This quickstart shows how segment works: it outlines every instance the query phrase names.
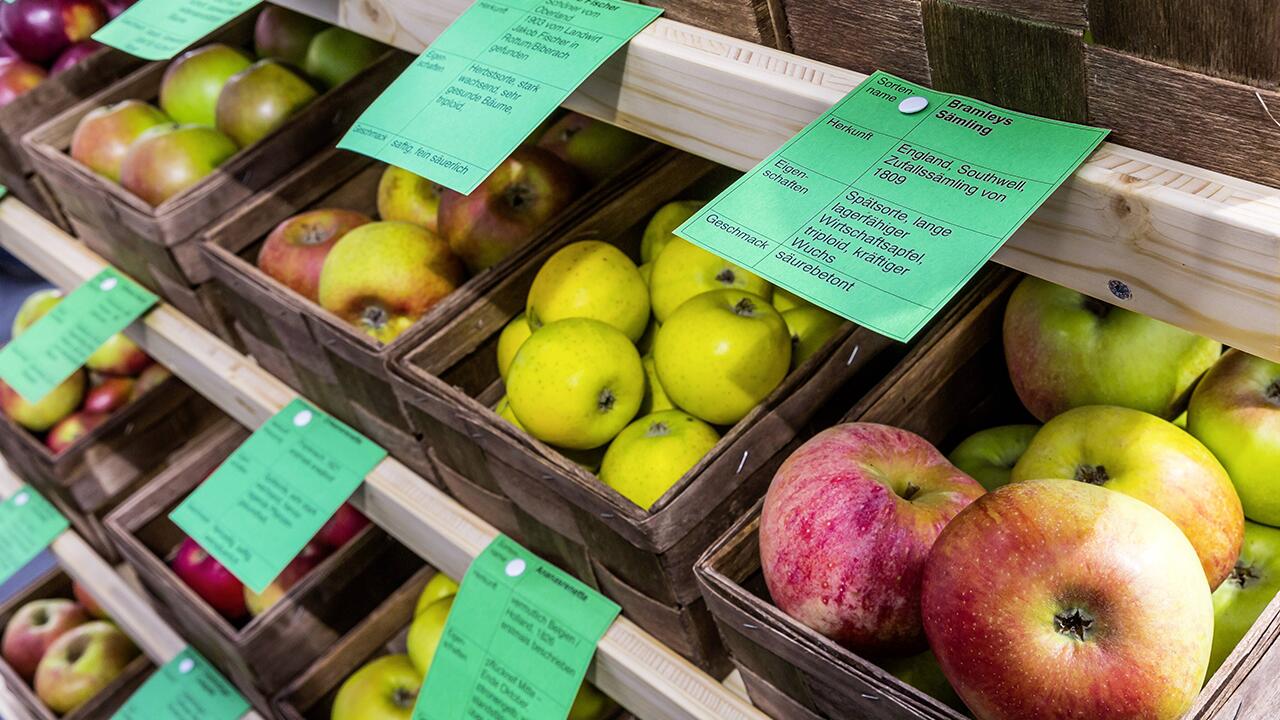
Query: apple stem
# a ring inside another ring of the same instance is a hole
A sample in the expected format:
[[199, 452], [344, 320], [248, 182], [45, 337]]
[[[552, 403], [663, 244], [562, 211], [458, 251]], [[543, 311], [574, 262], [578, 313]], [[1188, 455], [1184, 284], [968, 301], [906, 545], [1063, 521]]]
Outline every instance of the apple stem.
[[1100, 465], [1082, 465], [1077, 467], [1074, 479], [1088, 484], [1101, 486], [1106, 484], [1110, 478], [1104, 466]]
[[615, 403], [616, 397], [611, 389], [607, 388], [601, 390], [598, 400], [598, 410], [603, 413], [611, 410]]
[[756, 309], [755, 304], [750, 298], [743, 297], [734, 305], [733, 312], [738, 315], [744, 317], [754, 317]]
[[1085, 295], [1083, 308], [1088, 311], [1100, 319], [1107, 317], [1113, 308], [1111, 304]]
[[1086, 612], [1077, 607], [1054, 615], [1054, 627], [1057, 632], [1072, 637], [1077, 640], [1083, 642], [1089, 638], [1095, 622]]

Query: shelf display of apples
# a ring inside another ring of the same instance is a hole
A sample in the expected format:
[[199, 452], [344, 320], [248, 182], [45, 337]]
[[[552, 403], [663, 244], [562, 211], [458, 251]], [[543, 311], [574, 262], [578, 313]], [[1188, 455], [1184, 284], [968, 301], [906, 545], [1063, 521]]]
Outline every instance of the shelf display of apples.
[[[49, 451], [56, 455], [61, 453], [106, 421], [111, 415], [161, 384], [171, 376], [169, 371], [155, 362], [123, 334], [116, 334], [90, 356], [83, 367], [38, 402], [29, 402], [0, 380], [0, 410], [18, 425], [41, 437]], [[12, 337], [17, 337], [58, 303], [62, 297], [60, 291], [40, 290], [28, 297], [20, 307], [12, 326]]]
[[345, 82], [373, 63], [387, 49], [381, 43], [270, 4], [256, 16], [254, 53], [217, 42], [186, 51], [171, 62], [163, 76], [156, 106], [137, 98], [98, 108], [85, 115], [75, 129], [69, 151], [72, 158], [96, 173], [120, 185], [154, 207], [199, 182], [243, 148], [249, 147], [276, 130], [325, 90]]
[[391, 342], [474, 274], [485, 271], [527, 245], [537, 233], [595, 182], [624, 166], [649, 143], [633, 133], [570, 112], [541, 129], [511, 155], [470, 195], [463, 196], [398, 167], [387, 166], [377, 187], [377, 220], [363, 213], [341, 208], [316, 208], [282, 221], [269, 235], [258, 252], [257, 265], [265, 273], [383, 344]]
[[242, 623], [264, 614], [327, 558], [358, 535], [369, 523], [368, 519], [350, 504], [344, 503], [272, 583], [260, 594], [246, 587], [235, 576], [191, 538], [185, 537], [168, 563], [176, 575], [214, 610], [232, 623]]
[[507, 392], [494, 411], [518, 428], [553, 447], [647, 510], [719, 442], [722, 428], [736, 424], [773, 391], [788, 373], [824, 345], [843, 324], [843, 320], [788, 293], [777, 293], [767, 281], [671, 233], [703, 204], [697, 201], [677, 201], [660, 208], [645, 227], [638, 265], [615, 245], [593, 240], [571, 243], [549, 257], [533, 279], [524, 313], [515, 317], [499, 335], [496, 361]]
[[71, 67], [104, 46], [91, 39], [93, 33], [129, 6], [133, 2], [100, 2], [96, 0], [14, 0], [0, 6], [0, 108], [38, 86], [46, 79]]
[[[1143, 316], [1033, 278], [1025, 278], [1011, 294], [1003, 319], [1003, 349], [1013, 389], [1029, 414], [1042, 422], [992, 427], [963, 439], [947, 457], [925, 439], [899, 428], [862, 422], [839, 425], [815, 435], [785, 460], [772, 480], [760, 518], [759, 547], [762, 573], [774, 604], [803, 624], [982, 720], [1044, 717], [1176, 719], [1189, 709], [1199, 692], [1280, 589], [1280, 529], [1271, 526], [1280, 486], [1280, 366]], [[925, 687], [922, 666], [949, 682]], [[1170, 422], [1189, 405], [1186, 430]]]
[[[72, 712], [112, 684], [140, 653], [131, 640], [106, 616], [83, 588], [76, 583], [74, 590], [75, 599], [52, 598], [33, 601], [20, 607], [9, 620], [0, 639], [0, 655], [13, 671], [33, 688], [37, 697], [55, 714], [62, 715]], [[90, 601], [88, 605], [79, 602], [80, 597]]]

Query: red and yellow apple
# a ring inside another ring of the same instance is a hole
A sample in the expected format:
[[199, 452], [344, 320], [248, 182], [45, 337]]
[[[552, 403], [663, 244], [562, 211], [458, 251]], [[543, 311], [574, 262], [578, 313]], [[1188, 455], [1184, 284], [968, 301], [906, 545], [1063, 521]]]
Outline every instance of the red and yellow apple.
[[95, 172], [119, 183], [122, 164], [130, 146], [147, 130], [156, 126], [171, 122], [165, 114], [150, 104], [137, 100], [126, 100], [116, 104], [97, 108], [85, 115], [77, 125], [72, 137], [70, 152], [71, 157]]
[[749, 292], [760, 297], [767, 305], [772, 294], [772, 285], [749, 271], [681, 238], [672, 237], [654, 262], [649, 284], [654, 314], [659, 323], [666, 323], [681, 305], [691, 298], [711, 291], [729, 289]]
[[600, 480], [640, 507], [648, 510], [719, 442], [719, 433], [708, 424], [681, 411], [672, 409], [657, 412], [637, 419], [621, 431], [609, 445], [601, 464], [599, 475]]
[[434, 233], [439, 233], [438, 217], [440, 202], [444, 188], [438, 184], [397, 166], [388, 165], [381, 176], [378, 184], [376, 201], [379, 217], [383, 220], [409, 222], [421, 226]]
[[257, 262], [259, 269], [309, 300], [318, 301], [320, 275], [326, 258], [335, 243], [352, 229], [373, 221], [362, 212], [336, 208], [328, 208], [308, 211], [284, 220], [271, 231], [259, 252]]
[[28, 603], [17, 610], [6, 625], [0, 645], [0, 653], [8, 665], [24, 679], [29, 682], [34, 678], [38, 664], [54, 641], [76, 627], [89, 622], [90, 618], [85, 609], [76, 603], [65, 599], [45, 599]]
[[344, 502], [316, 534], [314, 541], [330, 549], [335, 550], [342, 547], [352, 540], [365, 528], [369, 526], [370, 522], [366, 516], [348, 502]]
[[186, 51], [169, 64], [163, 75], [159, 95], [160, 108], [176, 123], [214, 127], [216, 120], [216, 110], [220, 94], [230, 78], [250, 66], [253, 62], [242, 52], [225, 44], [215, 43]]
[[[0, 107], [4, 107], [42, 83], [47, 76], [46, 71], [40, 66], [21, 60], [0, 61]], [[0, 7], [11, 7], [1, 3]]]
[[156, 206], [196, 184], [237, 152], [236, 144], [225, 135], [212, 127], [189, 125], [177, 127], [162, 125], [146, 131], [130, 148], [126, 154], [121, 167], [120, 182], [122, 186], [152, 206]]
[[89, 356], [85, 363], [85, 367], [95, 372], [116, 376], [131, 376], [139, 374], [154, 362], [139, 346], [122, 333], [116, 333]]
[[78, 408], [84, 395], [87, 382], [85, 370], [79, 368], [73, 374], [38, 401], [33, 403], [26, 400], [7, 384], [0, 380], [0, 410], [15, 422], [25, 428], [34, 432], [42, 432], [47, 431]]
[[84, 411], [77, 411], [66, 417], [51, 428], [45, 438], [45, 445], [53, 454], [60, 454], [93, 431], [107, 419], [106, 415], [92, 413]]
[[82, 407], [83, 412], [94, 414], [106, 415], [117, 410], [130, 402], [135, 395], [137, 380], [129, 377], [110, 377], [105, 377], [99, 382], [91, 387], [86, 394]]
[[981, 484], [986, 490], [990, 491], [1009, 483], [1013, 468], [1026, 450], [1041, 426], [1026, 424], [1017, 424], [990, 428], [977, 432], [959, 443], [949, 455], [950, 461]]
[[221, 564], [191, 538], [185, 538], [170, 563], [171, 568], [178, 577], [215, 610], [231, 621], [237, 620], [245, 616], [247, 611], [242, 583]]
[[36, 694], [52, 712], [66, 715], [87, 702], [107, 687], [124, 672], [131, 661], [139, 655], [139, 650], [119, 628], [107, 621], [93, 621], [77, 627], [57, 639], [50, 647], [38, 666], [34, 683]]
[[79, 603], [91, 617], [101, 620], [105, 620], [109, 619], [108, 614], [95, 597], [89, 592], [87, 588], [77, 581], [73, 581], [72, 586], [73, 596], [78, 604]]
[[334, 698], [330, 714], [331, 720], [411, 720], [423, 679], [406, 654], [382, 656], [366, 664], [344, 681]]
[[215, 127], [241, 147], [247, 147], [263, 139], [285, 123], [287, 119], [317, 97], [317, 93], [308, 82], [276, 60], [261, 60], [229, 78], [218, 97], [215, 113]]

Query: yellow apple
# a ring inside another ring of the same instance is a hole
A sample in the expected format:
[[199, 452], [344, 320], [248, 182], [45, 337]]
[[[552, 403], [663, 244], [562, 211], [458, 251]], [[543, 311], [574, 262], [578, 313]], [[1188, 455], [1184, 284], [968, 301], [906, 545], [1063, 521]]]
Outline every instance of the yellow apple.
[[331, 720], [411, 720], [422, 680], [407, 655], [387, 655], [369, 662], [354, 673], [343, 683], [334, 699], [330, 715]]
[[383, 220], [409, 222], [422, 227], [433, 233], [438, 232], [438, 212], [442, 189], [440, 185], [397, 166], [388, 165], [379, 180], [376, 203], [379, 217]]
[[785, 311], [782, 316], [789, 330], [793, 344], [792, 355], [792, 368], [797, 367], [821, 349], [837, 333], [844, 323], [842, 318], [816, 306], [804, 306]]
[[660, 325], [655, 318], [651, 318], [644, 333], [636, 343], [637, 349], [643, 354], [651, 354], [657, 331]]
[[61, 291], [54, 289], [44, 289], [36, 292], [27, 297], [20, 306], [14, 318], [11, 328], [11, 337], [17, 337], [59, 303], [63, 297]]
[[33, 403], [26, 400], [8, 385], [0, 381], [0, 409], [17, 424], [34, 432], [44, 432], [55, 426], [64, 418], [72, 414], [79, 406], [86, 390], [86, 372], [82, 369], [77, 369], [74, 373], [51, 391], [44, 397]]
[[612, 325], [634, 342], [643, 335], [649, 320], [649, 296], [647, 287], [634, 263], [617, 247], [601, 241], [583, 241], [568, 245], [551, 256], [537, 273], [530, 289], [526, 314], [529, 326], [535, 331], [544, 325], [568, 318], [592, 318]]
[[600, 479], [639, 506], [648, 509], [716, 445], [721, 436], [710, 425], [679, 410], [666, 410], [642, 417], [624, 429], [610, 445], [600, 471]]
[[575, 697], [566, 720], [603, 720], [613, 714], [617, 707], [615, 702], [588, 682], [584, 681]]
[[662, 207], [652, 216], [643, 233], [641, 245], [641, 260], [645, 263], [653, 262], [676, 236], [672, 232], [707, 203], [702, 200], [671, 201]]
[[645, 262], [638, 266], [638, 269], [642, 278], [648, 288], [650, 284], [653, 266], [653, 261]]
[[495, 406], [494, 411], [498, 416], [510, 423], [518, 429], [527, 432], [527, 431], [511, 409], [510, 401], [508, 396], [504, 395]]
[[665, 323], [683, 303], [693, 297], [713, 290], [730, 289], [745, 290], [761, 297], [767, 304], [773, 288], [767, 281], [720, 257], [680, 238], [673, 238], [655, 261], [650, 282], [653, 312], [660, 323]]
[[651, 354], [641, 358], [646, 377], [646, 387], [645, 394], [638, 412], [640, 416], [648, 415], [655, 412], [671, 409], [675, 407], [666, 394], [657, 375], [654, 358]]
[[525, 313], [520, 313], [507, 324], [499, 335], [497, 347], [497, 363], [500, 376], [505, 380], [511, 363], [519, 349], [527, 338], [533, 333], [527, 321]]
[[425, 677], [429, 669], [433, 657], [443, 635], [448, 615], [451, 610], [455, 597], [451, 595], [437, 599], [416, 615], [410, 627], [407, 638], [407, 648], [410, 660], [421, 677]]
[[781, 287], [775, 287], [772, 299], [773, 306], [780, 312], [785, 312], [794, 309], [813, 306], [808, 301], [789, 291]]
[[433, 603], [444, 598], [453, 596], [457, 594], [459, 586], [455, 580], [442, 572], [437, 572], [426, 584], [420, 594], [415, 606], [415, 618], [419, 615]]

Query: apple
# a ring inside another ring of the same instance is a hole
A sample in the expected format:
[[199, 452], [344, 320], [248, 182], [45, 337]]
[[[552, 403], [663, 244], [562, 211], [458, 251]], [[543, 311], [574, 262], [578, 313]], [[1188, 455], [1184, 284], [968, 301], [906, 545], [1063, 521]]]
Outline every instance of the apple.
[[106, 11], [108, 18], [113, 19], [118, 16], [134, 4], [138, 0], [98, 0]]
[[604, 456], [599, 475], [600, 480], [642, 508], [649, 509], [718, 443], [720, 436], [709, 424], [673, 408], [644, 416], [628, 425], [610, 444]]
[[532, 333], [532, 329], [527, 321], [526, 314], [522, 312], [514, 318], [504, 327], [499, 336], [496, 352], [499, 374], [505, 381], [510, 365], [519, 349]]
[[77, 581], [73, 581], [72, 588], [73, 596], [78, 604], [92, 617], [101, 620], [109, 620], [109, 615], [93, 595], [82, 584]]
[[11, 337], [17, 337], [59, 303], [63, 297], [61, 291], [54, 289], [43, 289], [35, 292], [28, 296], [20, 306], [14, 318], [11, 328]]
[[539, 137], [538, 146], [550, 151], [575, 168], [591, 183], [597, 184], [618, 172], [651, 143], [647, 139], [611, 124], [570, 111], [552, 125]]
[[1007, 303], [1003, 327], [1004, 352], [1012, 384], [1026, 408], [1042, 422], [1069, 409], [1087, 405], [1115, 405], [1136, 409], [1167, 419], [1175, 418], [1189, 395], [1192, 385], [1221, 354], [1222, 344], [1031, 276], [1022, 279]]
[[813, 306], [808, 301], [780, 286], [775, 286], [773, 292], [772, 303], [777, 310], [784, 313], [794, 309]]
[[688, 301], [658, 329], [654, 350], [655, 367], [662, 387], [673, 404], [698, 418], [717, 425], [731, 425], [742, 419], [781, 383], [790, 368], [791, 340], [786, 325], [780, 314], [759, 295], [735, 288], [704, 293]]
[[1228, 475], [1213, 454], [1191, 435], [1162, 419], [1137, 410], [1111, 406], [1089, 406], [1072, 409], [1050, 420], [1039, 430], [1011, 472], [1012, 483], [1053, 478], [1075, 480], [1121, 492], [1142, 501], [1162, 512], [1184, 532], [1199, 555], [1211, 589], [1218, 587], [1234, 567], [1242, 543], [1244, 519], [1241, 504]]
[[108, 375], [127, 376], [139, 374], [154, 362], [139, 346], [122, 333], [115, 333], [85, 360], [85, 367], [93, 371]]
[[318, 301], [319, 281], [324, 262], [333, 246], [344, 235], [357, 227], [372, 222], [372, 218], [360, 212], [345, 209], [327, 208], [304, 212], [282, 221], [269, 234], [258, 254], [257, 264], [262, 271], [314, 303]]
[[388, 165], [379, 179], [376, 202], [378, 213], [381, 219], [410, 222], [421, 226], [433, 233], [439, 233], [438, 216], [440, 201], [444, 188], [440, 185], [397, 166]]
[[577, 172], [549, 151], [526, 146], [517, 149], [468, 196], [447, 189], [442, 192], [438, 214], [439, 233], [473, 273], [492, 267], [527, 244], [539, 230], [571, 204], [579, 194], [582, 182]]
[[414, 615], [416, 617], [438, 600], [456, 595], [459, 589], [458, 583], [452, 578], [438, 571], [425, 585], [416, 603]]
[[420, 677], [426, 677], [437, 648], [443, 635], [448, 615], [451, 610], [455, 596], [446, 596], [433, 602], [416, 615], [408, 631], [407, 642], [408, 654]]
[[568, 715], [567, 720], [604, 720], [612, 715], [617, 709], [617, 704], [610, 698], [588, 682], [584, 681], [576, 694]]
[[1221, 666], [1280, 590], [1280, 529], [1246, 521], [1241, 553], [1229, 578], [1212, 593], [1215, 615], [1213, 647], [1207, 675], [1212, 676]]
[[927, 560], [922, 587], [922, 615], [929, 643], [949, 681], [975, 716], [984, 720], [1023, 720], [1029, 718], [1141, 718], [1175, 720], [1191, 707], [1205, 676], [1213, 636], [1213, 609], [1204, 575], [1195, 552], [1177, 526], [1148, 505], [1120, 493], [1074, 481], [1046, 480], [1011, 484], [979, 498], [942, 532]]
[[409, 223], [381, 221], [362, 225], [346, 233], [331, 249], [321, 271], [318, 294], [319, 304], [381, 343], [388, 343], [410, 327], [424, 314], [465, 281], [465, 267], [440, 238], [420, 227]]
[[34, 404], [27, 401], [8, 385], [0, 380], [0, 410], [19, 425], [34, 432], [43, 432], [51, 428], [78, 408], [84, 395], [87, 381], [84, 369], [78, 369], [63, 382]]
[[60, 637], [52, 644], [39, 664], [35, 678], [34, 687], [37, 695], [52, 712], [59, 714], [70, 713], [91, 699], [107, 687], [124, 672], [131, 661], [139, 655], [139, 650], [127, 636], [114, 624], [104, 621], [93, 621], [77, 627]]
[[1026, 450], [1040, 426], [1027, 424], [994, 427], [977, 432], [962, 441], [949, 455], [950, 461], [963, 471], [978, 481], [988, 492], [1009, 483], [1013, 467]]
[[219, 562], [209, 554], [192, 539], [188, 537], [183, 540], [170, 564], [173, 572], [210, 606], [229, 620], [235, 621], [245, 616], [247, 611], [242, 583]]
[[655, 362], [652, 354], [643, 356], [641, 360], [646, 375], [646, 390], [638, 415], [644, 416], [652, 413], [676, 408], [662, 387], [661, 382], [657, 374]]
[[84, 116], [77, 125], [72, 137], [70, 152], [71, 157], [95, 172], [119, 183], [122, 164], [129, 148], [147, 129], [170, 122], [169, 118], [156, 107], [138, 100], [125, 100], [117, 104], [96, 108]]
[[693, 297], [715, 290], [732, 289], [750, 292], [760, 297], [766, 305], [771, 297], [772, 286], [765, 280], [732, 263], [679, 237], [671, 239], [655, 261], [650, 282], [653, 312], [659, 322], [665, 324], [682, 304]]
[[650, 286], [652, 274], [653, 262], [649, 261], [650, 262], [645, 262], [638, 266], [638, 270], [640, 273], [642, 279], [645, 283], [647, 288]]
[[637, 349], [644, 354], [651, 354], [652, 352], [657, 332], [661, 324], [657, 322], [655, 318], [651, 317], [643, 335], [636, 342]]
[[539, 270], [530, 287], [526, 315], [530, 327], [534, 332], [544, 325], [563, 319], [581, 317], [596, 319], [615, 327], [634, 342], [642, 336], [649, 322], [649, 297], [648, 290], [634, 263], [618, 248], [605, 242], [591, 240], [569, 244], [552, 255]]
[[597, 448], [613, 439], [635, 416], [644, 395], [644, 373], [638, 352], [628, 338], [611, 325], [589, 318], [570, 318], [545, 325], [526, 340], [510, 366], [506, 385], [511, 408], [521, 425], [534, 437], [560, 447], [582, 450]]
[[334, 698], [330, 714], [330, 720], [411, 720], [415, 703], [423, 680], [407, 655], [388, 655], [376, 659], [366, 664], [344, 681]]
[[152, 206], [158, 205], [196, 184], [237, 152], [237, 147], [231, 139], [214, 128], [195, 125], [178, 126], [162, 125], [147, 130], [128, 150], [121, 166], [120, 184]]
[[653, 263], [672, 240], [677, 239], [673, 231], [695, 214], [707, 203], [703, 200], [684, 200], [669, 202], [658, 209], [648, 222], [642, 235], [641, 248], [641, 259], [643, 263]]
[[760, 521], [760, 557], [764, 580], [777, 607], [805, 625], [856, 652], [890, 656], [919, 653], [926, 648], [920, 613], [920, 583], [929, 551], [945, 525], [984, 492], [979, 484], [949, 463], [926, 439], [903, 429], [871, 423], [847, 423], [824, 430], [800, 446], [778, 467], [766, 495]]
[[46, 447], [55, 455], [63, 452], [90, 433], [106, 420], [108, 416], [84, 411], [78, 411], [66, 417], [51, 428], [45, 438]]
[[297, 67], [304, 65], [308, 49], [317, 34], [330, 26], [326, 23], [303, 14], [275, 5], [266, 5], [256, 17], [254, 32], [254, 47], [257, 57], [278, 59]]
[[792, 343], [791, 367], [795, 368], [801, 365], [826, 345], [829, 340], [842, 328], [845, 322], [843, 318], [816, 306], [795, 308], [781, 313], [789, 331]]
[[64, 599], [45, 599], [28, 603], [17, 610], [6, 625], [0, 645], [0, 651], [6, 663], [20, 676], [29, 682], [34, 678], [38, 664], [54, 641], [74, 628], [90, 621], [90, 617], [84, 608], [74, 602]]
[[494, 411], [499, 417], [505, 420], [521, 431], [527, 432], [514, 413], [511, 409], [509, 397], [505, 394], [495, 406]]
[[884, 659], [877, 664], [903, 682], [953, 708], [967, 713], [962, 701], [943, 673], [935, 655], [930, 650], [920, 654], [906, 657]]
[[344, 502], [330, 519], [323, 525], [314, 538], [315, 541], [333, 550], [339, 549], [355, 538], [363, 529], [369, 526], [370, 522], [366, 516], [348, 502]]
[[213, 127], [216, 121], [216, 110], [221, 92], [230, 79], [251, 65], [252, 61], [241, 51], [220, 42], [185, 51], [167, 67], [163, 75], [159, 95], [159, 103], [164, 112], [178, 124], [190, 124]]
[[307, 543], [299, 553], [261, 593], [257, 593], [245, 586], [243, 590], [245, 606], [251, 616], [256, 617], [265, 613], [285, 596], [287, 592], [300, 582], [328, 556], [331, 549], [315, 541]]
[[0, 35], [0, 62], [11, 60], [21, 60], [22, 58], [20, 54]]
[[332, 88], [344, 83], [372, 65], [388, 50], [386, 46], [364, 36], [339, 27], [330, 27], [317, 33], [309, 46], [303, 65], [305, 72], [328, 88]]
[[261, 60], [229, 78], [217, 100], [215, 113], [217, 129], [224, 133], [241, 147], [247, 147], [263, 139], [285, 123], [288, 118], [317, 97], [317, 93], [308, 82], [275, 60]]
[[1250, 519], [1273, 526], [1280, 526], [1280, 364], [1231, 349], [1218, 360], [1199, 383], [1192, 396], [1187, 421], [1188, 431], [1208, 447], [1227, 470], [1241, 499], [1245, 514]]
[[83, 40], [70, 46], [59, 55], [50, 68], [50, 75], [57, 75], [71, 68], [97, 52], [105, 46], [93, 40]]
[[[45, 70], [37, 65], [21, 60], [0, 61], [0, 107], [5, 106], [36, 87], [48, 76]], [[0, 8], [5, 8], [13, 6], [0, 3]]]
[[136, 400], [144, 395], [151, 390], [159, 386], [172, 377], [172, 372], [160, 364], [153, 364], [142, 371], [135, 384], [132, 399]]
[[107, 21], [106, 14], [96, 0], [14, 0], [0, 5], [0, 32], [8, 43], [25, 59], [33, 63], [47, 63], [52, 61], [70, 45], [87, 39]]

